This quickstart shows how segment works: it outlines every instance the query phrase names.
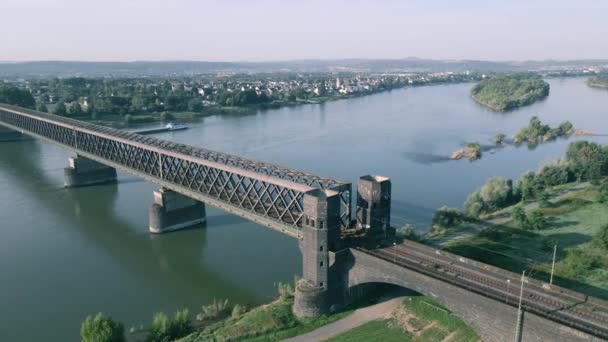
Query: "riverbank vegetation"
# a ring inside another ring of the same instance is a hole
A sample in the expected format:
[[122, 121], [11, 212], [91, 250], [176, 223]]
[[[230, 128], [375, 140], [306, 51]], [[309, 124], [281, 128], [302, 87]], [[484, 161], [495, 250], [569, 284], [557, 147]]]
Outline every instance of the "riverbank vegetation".
[[377, 320], [367, 323], [335, 337], [328, 339], [327, 342], [374, 341], [444, 341], [459, 342], [480, 341], [480, 337], [468, 326], [446, 309], [437, 304], [427, 297], [411, 296], [403, 300], [401, 306], [391, 313], [390, 318], [381, 320]]
[[608, 175], [608, 147], [593, 142], [583, 141], [577, 141], [569, 144], [566, 154], [566, 159], [543, 164], [537, 172], [532, 171], [524, 173], [518, 181], [514, 188], [512, 180], [499, 177], [491, 178], [478, 190], [469, 195], [464, 204], [464, 212], [471, 217], [478, 217], [483, 214], [488, 214], [516, 203], [538, 200], [545, 196], [544, 192], [551, 187], [575, 181], [587, 181], [598, 182], [602, 178]]
[[484, 79], [472, 88], [471, 93], [472, 98], [479, 103], [492, 109], [498, 111], [506, 111], [530, 104], [542, 99], [549, 95], [549, 84], [539, 78], [528, 75], [524, 76], [501, 76]]
[[14, 87], [4, 86], [0, 86], [0, 103], [4, 103], [22, 107], [27, 108], [34, 109], [36, 102], [34, 98], [30, 92]]
[[[313, 318], [298, 318], [292, 311], [294, 296], [293, 287], [289, 284], [279, 283], [277, 287], [279, 296], [271, 303], [252, 308], [248, 308], [238, 304], [232, 305], [226, 300], [215, 300], [211, 303], [201, 307], [200, 312], [192, 316], [187, 309], [178, 310], [172, 318], [161, 312], [154, 315], [151, 322], [148, 326], [130, 327], [129, 332], [129, 341], [164, 342], [178, 340], [183, 342], [234, 341], [278, 341], [314, 330], [322, 326], [340, 319], [350, 314], [358, 307], [369, 304], [370, 299], [378, 298], [385, 294], [385, 289], [381, 288], [364, 299], [355, 303], [344, 309], [331, 314]], [[89, 316], [83, 323], [81, 329], [81, 337], [83, 341], [97, 342], [120, 342], [125, 341], [125, 330], [121, 323], [99, 313], [95, 316]]]
[[608, 89], [608, 75], [600, 75], [598, 76], [592, 77], [588, 79], [587, 84], [591, 87], [600, 88], [604, 88]]
[[[564, 121], [560, 123], [558, 127], [552, 127], [546, 124], [543, 124], [537, 116], [533, 116], [530, 120], [528, 126], [523, 128], [513, 136], [511, 140], [507, 140], [507, 135], [503, 133], [496, 134], [494, 138], [494, 146], [485, 146], [485, 150], [504, 147], [511, 144], [518, 146], [525, 143], [530, 149], [542, 143], [554, 140], [560, 137], [568, 137], [572, 135], [587, 136], [593, 136], [593, 132], [586, 130], [575, 129], [570, 121]], [[482, 157], [483, 149], [480, 143], [476, 142], [474, 143], [469, 143], [463, 148], [456, 150], [451, 154], [450, 159], [461, 159], [467, 157], [471, 162]]]
[[520, 272], [526, 268], [537, 279], [548, 282], [551, 270], [553, 247], [557, 245], [557, 255], [554, 279], [554, 284], [608, 300], [608, 245], [606, 239], [608, 228], [608, 208], [606, 204], [599, 201], [599, 186], [591, 184], [579, 186], [575, 183], [569, 183], [555, 188], [547, 192], [549, 199], [547, 204], [542, 206], [536, 201], [528, 203], [525, 207], [520, 204], [507, 207], [484, 218], [477, 223], [477, 232], [466, 237], [451, 241], [444, 245], [445, 250], [515, 272]]
[[568, 136], [574, 133], [573, 125], [569, 121], [565, 121], [555, 128], [550, 127], [549, 125], [543, 124], [537, 116], [533, 116], [530, 120], [528, 126], [521, 129], [513, 138], [513, 142], [516, 144], [520, 144], [526, 142], [534, 145], [543, 142], [550, 141], [562, 136]]
[[[577, 141], [569, 145], [566, 154], [566, 159], [544, 164], [538, 170], [524, 173], [516, 183], [509, 179], [498, 177], [490, 178], [482, 187], [471, 194], [464, 203], [464, 211], [459, 215], [455, 209], [440, 208], [434, 216], [434, 224], [443, 222], [442, 229], [433, 229], [426, 240], [429, 244], [438, 241], [449, 251], [516, 272], [529, 268], [537, 274], [536, 278], [547, 280], [550, 272], [550, 263], [554, 244], [559, 248], [556, 270], [557, 284], [601, 298], [608, 298], [608, 243], [608, 146], [586, 141]], [[449, 232], [455, 232], [458, 239], [442, 240]], [[458, 235], [458, 231], [467, 233]]]
[[[235, 114], [263, 109], [277, 108], [302, 104], [311, 104], [378, 93], [407, 86], [475, 81], [480, 79], [482, 75], [475, 73], [440, 73], [384, 74], [380, 76], [373, 74], [345, 72], [341, 73], [300, 73], [278, 72], [267, 74], [199, 75], [190, 77], [92, 78], [77, 77], [23, 80], [10, 82], [10, 86], [4, 86], [0, 79], [0, 103], [12, 104], [64, 116], [104, 123], [123, 124], [162, 121], [171, 116], [176, 119], [221, 114]], [[27, 95], [25, 102], [21, 95]]]

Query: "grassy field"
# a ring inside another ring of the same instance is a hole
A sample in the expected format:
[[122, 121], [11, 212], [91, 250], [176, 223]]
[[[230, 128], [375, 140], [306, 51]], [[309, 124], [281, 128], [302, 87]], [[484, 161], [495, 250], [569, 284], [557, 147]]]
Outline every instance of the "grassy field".
[[[510, 207], [495, 213], [486, 219], [502, 218], [499, 224], [486, 225], [480, 232], [447, 244], [446, 250], [519, 273], [526, 268], [532, 277], [545, 281], [549, 280], [554, 244], [558, 245], [554, 282], [558, 285], [601, 298], [608, 299], [608, 258], [606, 250], [592, 241], [602, 225], [608, 224], [608, 204], [597, 202], [597, 186], [589, 185], [565, 193], [550, 200], [550, 205], [539, 209], [547, 218], [546, 228], [538, 231], [522, 230], [510, 217], [514, 207]], [[564, 192], [566, 186], [551, 190], [554, 193]]]
[[181, 340], [183, 342], [222, 341], [277, 341], [311, 331], [324, 325], [340, 319], [350, 314], [354, 310], [346, 310], [327, 316], [322, 316], [317, 318], [303, 319], [299, 319], [293, 314], [292, 310], [293, 300], [278, 300], [269, 304], [255, 308], [238, 318], [230, 318], [208, 326], [201, 331], [193, 334]]
[[412, 340], [411, 336], [403, 331], [403, 329], [392, 324], [391, 320], [377, 320], [365, 324], [336, 337], [326, 340], [329, 342], [345, 342], [349, 341], [356, 342], [378, 341], [391, 342], [395, 342], [402, 341], [406, 342]]
[[181, 342], [234, 341], [265, 342], [278, 341], [312, 331], [320, 327], [346, 317], [358, 308], [369, 304], [370, 300], [385, 295], [386, 289], [380, 288], [368, 296], [335, 313], [314, 318], [298, 318], [292, 313], [293, 298], [285, 299], [279, 299], [269, 304], [254, 308], [237, 318], [230, 317], [215, 323], [206, 326], [201, 330], [182, 339]]
[[404, 299], [401, 307], [395, 311], [390, 319], [373, 321], [328, 340], [332, 342], [361, 341], [413, 341], [426, 342], [443, 341], [447, 339], [452, 342], [459, 342], [480, 341], [479, 336], [469, 327], [446, 309], [438, 305], [427, 297], [413, 296]]

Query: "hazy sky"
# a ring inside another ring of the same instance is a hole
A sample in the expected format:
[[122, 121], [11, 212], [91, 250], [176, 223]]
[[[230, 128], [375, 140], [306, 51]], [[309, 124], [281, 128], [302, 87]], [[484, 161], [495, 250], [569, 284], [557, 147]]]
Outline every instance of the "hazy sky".
[[358, 58], [401, 58], [410, 56], [439, 59], [465, 59], [506, 60], [608, 58], [608, 1], [598, 0], [385, 0], [368, 1], [346, 0], [138, 0], [0, 0], [0, 61], [15, 60], [82, 60], [105, 61], [161, 60], [259, 61], [264, 60]]

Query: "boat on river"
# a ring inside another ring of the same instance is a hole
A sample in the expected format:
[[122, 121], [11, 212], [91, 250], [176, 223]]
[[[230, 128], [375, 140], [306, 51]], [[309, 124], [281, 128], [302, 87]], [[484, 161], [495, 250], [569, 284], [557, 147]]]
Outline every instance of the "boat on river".
[[168, 123], [165, 127], [167, 130], [172, 131], [184, 130], [188, 128], [188, 126], [184, 125], [176, 124], [172, 123]]

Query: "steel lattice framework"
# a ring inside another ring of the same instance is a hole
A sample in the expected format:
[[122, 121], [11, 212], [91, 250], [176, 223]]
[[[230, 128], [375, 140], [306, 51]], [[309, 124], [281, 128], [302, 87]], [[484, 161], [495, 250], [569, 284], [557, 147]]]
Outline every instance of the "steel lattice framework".
[[28, 135], [54, 143], [83, 156], [143, 178], [173, 190], [296, 237], [300, 236], [300, 229], [303, 219], [303, 195], [308, 191], [320, 188], [333, 190], [339, 192], [342, 201], [341, 220], [344, 229], [350, 224], [351, 201], [351, 184], [279, 166], [142, 135], [136, 133], [93, 124], [55, 115], [2, 104], [0, 108], [0, 124]]

